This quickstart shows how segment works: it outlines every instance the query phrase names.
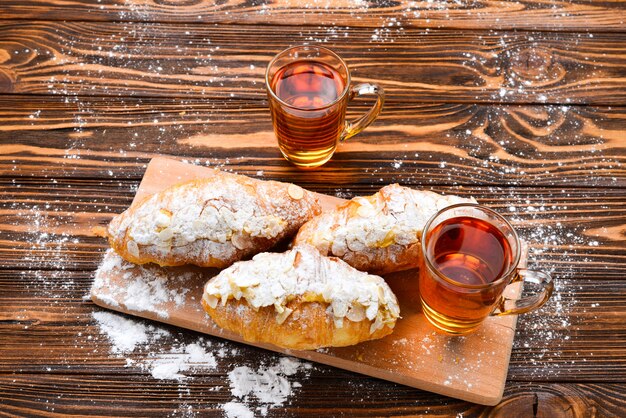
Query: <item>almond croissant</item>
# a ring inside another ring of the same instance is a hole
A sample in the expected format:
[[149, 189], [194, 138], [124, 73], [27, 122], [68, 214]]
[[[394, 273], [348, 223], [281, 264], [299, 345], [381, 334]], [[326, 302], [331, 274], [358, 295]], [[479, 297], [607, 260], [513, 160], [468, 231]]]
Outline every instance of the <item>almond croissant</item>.
[[376, 194], [365, 197], [356, 197], [333, 210], [325, 212], [309, 221], [300, 229], [294, 241], [294, 245], [306, 243], [315, 247], [324, 255], [339, 257], [355, 268], [375, 274], [384, 274], [418, 267], [422, 256], [420, 240], [423, 228], [430, 217], [443, 208], [457, 203], [468, 202], [475, 202], [475, 200], [453, 196], [444, 196], [433, 192], [415, 190], [395, 184], [382, 187]]
[[224, 268], [236, 261], [267, 250], [285, 238], [293, 236], [302, 224], [321, 212], [319, 202], [313, 194], [295, 185], [273, 181], [256, 180], [245, 176], [221, 172], [217, 172], [214, 176], [195, 180], [170, 187], [149, 197], [117, 216], [110, 222], [106, 234], [113, 249], [126, 260], [138, 264], [153, 262], [165, 267], [192, 264], [204, 267]]
[[313, 247], [304, 244], [284, 253], [264, 253], [256, 255], [252, 260], [238, 262], [210, 280], [205, 285], [202, 303], [206, 311], [219, 326], [242, 336], [244, 340], [252, 342], [264, 342], [291, 349], [313, 349], [330, 346], [337, 347], [356, 344], [363, 341], [381, 338], [391, 333], [400, 314], [397, 299], [385, 281], [380, 277], [358, 271], [339, 259], [324, 257]]

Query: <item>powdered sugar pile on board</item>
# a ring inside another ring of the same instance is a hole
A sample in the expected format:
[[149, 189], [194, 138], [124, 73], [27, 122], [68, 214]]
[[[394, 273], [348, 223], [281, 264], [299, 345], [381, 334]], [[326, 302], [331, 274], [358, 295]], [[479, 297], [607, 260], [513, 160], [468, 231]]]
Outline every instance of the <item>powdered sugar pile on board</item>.
[[[266, 415], [271, 408], [282, 405], [290, 399], [302, 384], [290, 379], [297, 374], [306, 377], [312, 365], [294, 358], [284, 357], [268, 354], [267, 356], [278, 360], [267, 366], [262, 362], [257, 369], [244, 365], [230, 365], [233, 357], [239, 354], [236, 348], [228, 349], [229, 344], [200, 337], [189, 343], [178, 342], [181, 336], [160, 327], [114, 313], [103, 311], [96, 311], [92, 315], [101, 332], [111, 344], [110, 353], [113, 357], [125, 358], [125, 367], [133, 367], [149, 373], [154, 379], [178, 381], [181, 398], [189, 389], [188, 383], [194, 379], [194, 373], [212, 372], [223, 367], [218, 360], [223, 359], [231, 368], [228, 377], [233, 400], [220, 406], [227, 417], [252, 417], [259, 414]], [[193, 405], [181, 404], [179, 409], [187, 415], [194, 415]], [[252, 404], [259, 405], [252, 408]]]
[[[122, 300], [127, 309], [138, 312], [153, 312], [163, 319], [170, 317], [164, 306], [169, 303], [173, 303], [176, 307], [180, 307], [185, 301], [185, 296], [189, 289], [185, 284], [196, 277], [199, 273], [179, 271], [171, 275], [169, 271], [154, 265], [136, 265], [125, 261], [111, 249], [109, 249], [96, 273], [93, 287], [98, 290], [98, 298], [110, 305], [116, 307], [120, 306], [118, 300]], [[110, 279], [115, 275], [120, 275], [125, 279], [124, 286], [118, 286]], [[172, 282], [180, 283], [180, 286], [171, 286]]]

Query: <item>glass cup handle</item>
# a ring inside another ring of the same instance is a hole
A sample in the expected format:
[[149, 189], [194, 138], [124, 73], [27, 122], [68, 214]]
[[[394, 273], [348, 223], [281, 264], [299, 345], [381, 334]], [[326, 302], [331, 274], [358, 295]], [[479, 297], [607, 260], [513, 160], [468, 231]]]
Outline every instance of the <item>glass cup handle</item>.
[[496, 316], [522, 314], [535, 310], [542, 306], [550, 297], [554, 289], [554, 284], [550, 275], [542, 271], [529, 270], [523, 269], [518, 269], [517, 276], [513, 282], [517, 282], [522, 281], [526, 283], [531, 283], [535, 286], [539, 287], [537, 293], [527, 297], [518, 300], [502, 297], [494, 311], [491, 315]]
[[376, 102], [370, 110], [355, 120], [346, 122], [344, 130], [341, 135], [340, 140], [342, 141], [350, 138], [359, 133], [374, 121], [380, 113], [382, 109], [385, 100], [384, 89], [376, 84], [363, 83], [352, 87], [349, 92], [348, 100], [352, 100], [356, 97], [371, 95], [376, 95]]

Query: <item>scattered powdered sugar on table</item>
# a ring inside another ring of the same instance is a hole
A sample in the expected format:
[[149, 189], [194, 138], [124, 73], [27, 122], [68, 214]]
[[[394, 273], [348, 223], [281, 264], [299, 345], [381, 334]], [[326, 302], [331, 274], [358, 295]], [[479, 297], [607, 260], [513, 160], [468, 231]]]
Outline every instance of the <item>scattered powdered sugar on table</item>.
[[[71, 228], [62, 225], [60, 221], [66, 208], [58, 201], [66, 196], [51, 193], [47, 201], [38, 202], [23, 198], [2, 200], [0, 207], [12, 211], [14, 219], [11, 223], [11, 217], [7, 216], [6, 222], [13, 225], [25, 227], [24, 232], [28, 234], [28, 239], [24, 243], [27, 249], [17, 262], [29, 269], [35, 266], [48, 270], [64, 271], [71, 260], [67, 254], [80, 242]], [[13, 193], [26, 193], [30, 194], [28, 189], [22, 191], [22, 184], [13, 179], [12, 181]], [[59, 186], [57, 180], [51, 179], [46, 181], [45, 187], [53, 189]]]
[[543, 307], [536, 311], [519, 316], [517, 332], [513, 347], [523, 361], [532, 365], [532, 375], [536, 377], [559, 376], [561, 364], [573, 363], [587, 360], [578, 358], [568, 361], [569, 351], [567, 346], [572, 334], [579, 326], [571, 322], [571, 312], [579, 302], [577, 298], [578, 288], [574, 287], [571, 278], [576, 276], [575, 266], [577, 262], [590, 260], [578, 252], [584, 247], [588, 240], [583, 229], [575, 226], [565, 226], [559, 221], [563, 211], [569, 210], [566, 204], [554, 205], [552, 195], [547, 201], [540, 193], [531, 200], [512, 199], [507, 211], [501, 210], [515, 226], [521, 238], [529, 244], [528, 268], [533, 269], [545, 270], [553, 276], [554, 290], [551, 297]]
[[[128, 353], [133, 351], [138, 344], [145, 344], [149, 339], [148, 333], [154, 330], [154, 326], [150, 329], [137, 322], [109, 312], [95, 312], [91, 314], [112, 344], [112, 352], [117, 353]], [[155, 334], [161, 336], [163, 334]]]
[[253, 418], [254, 416], [253, 411], [243, 404], [236, 402], [229, 402], [221, 406], [225, 413], [228, 418]]
[[155, 351], [150, 350], [160, 346], [164, 339], [172, 336], [167, 330], [151, 325], [146, 325], [142, 322], [127, 318], [121, 315], [109, 312], [94, 312], [92, 315], [103, 333], [111, 343], [111, 353], [119, 357], [133, 353], [146, 355], [140, 362], [126, 357], [126, 366], [135, 366], [143, 370], [149, 371], [154, 378], [168, 380], [183, 380], [188, 377], [181, 372], [200, 370], [212, 370], [216, 368], [217, 362], [213, 353], [206, 350], [212, 348], [212, 343], [201, 338], [190, 344], [174, 343], [170, 350], [162, 349]]
[[194, 343], [180, 346], [178, 351], [170, 354], [157, 355], [155, 360], [152, 362], [150, 370], [153, 377], [159, 379], [175, 379], [180, 380], [188, 377], [180, 373], [192, 369], [213, 369], [218, 365], [215, 357], [212, 353], [205, 351], [205, 348], [199, 343]]
[[[102, 333], [111, 344], [110, 352], [113, 357], [125, 359], [125, 367], [132, 367], [148, 372], [154, 379], [177, 381], [181, 399], [189, 390], [188, 382], [194, 379], [193, 372], [212, 372], [219, 368], [219, 359], [229, 360], [239, 354], [238, 349], [229, 347], [229, 343], [214, 341], [200, 337], [189, 343], [179, 342], [185, 336], [182, 331], [176, 335], [166, 329], [153, 325], [146, 324], [146, 321], [133, 319], [120, 314], [104, 311], [96, 311], [92, 315]], [[240, 417], [244, 418], [267, 414], [270, 409], [282, 405], [290, 399], [302, 383], [290, 380], [297, 374], [304, 376], [313, 368], [312, 364], [289, 357], [280, 357], [268, 367], [261, 359], [260, 367], [256, 368], [245, 365], [233, 365], [228, 375], [233, 401], [220, 406], [228, 418]], [[185, 403], [180, 409], [186, 416], [195, 415], [193, 406]]]
[[228, 375], [230, 381], [232, 394], [237, 397], [245, 399], [252, 395], [258, 399], [262, 404], [278, 405], [282, 405], [293, 392], [294, 388], [302, 387], [299, 382], [290, 382], [286, 377], [296, 374], [300, 368], [311, 368], [310, 363], [303, 363], [293, 358], [283, 357], [275, 365], [268, 367], [262, 367], [256, 371], [247, 366], [236, 367]]

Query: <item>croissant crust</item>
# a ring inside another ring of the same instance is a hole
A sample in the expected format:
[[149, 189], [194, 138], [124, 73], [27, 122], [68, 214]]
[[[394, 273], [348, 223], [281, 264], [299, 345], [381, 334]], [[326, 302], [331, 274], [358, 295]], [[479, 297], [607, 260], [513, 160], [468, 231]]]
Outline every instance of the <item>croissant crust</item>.
[[245, 341], [269, 343], [280, 347], [298, 350], [306, 350], [324, 347], [341, 347], [357, 344], [363, 341], [381, 338], [392, 333], [393, 329], [386, 326], [379, 329], [370, 334], [371, 321], [365, 320], [357, 322], [344, 320], [341, 328], [337, 328], [334, 322], [328, 314], [326, 304], [315, 302], [304, 302], [300, 299], [294, 299], [285, 306], [293, 311], [287, 319], [281, 324], [277, 323], [274, 307], [262, 307], [256, 311], [244, 300], [233, 300], [224, 306], [218, 305], [213, 309], [203, 300], [204, 309], [220, 327], [231, 331], [242, 336]]

